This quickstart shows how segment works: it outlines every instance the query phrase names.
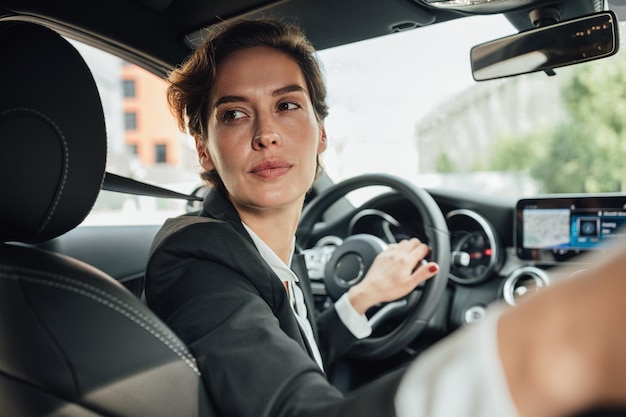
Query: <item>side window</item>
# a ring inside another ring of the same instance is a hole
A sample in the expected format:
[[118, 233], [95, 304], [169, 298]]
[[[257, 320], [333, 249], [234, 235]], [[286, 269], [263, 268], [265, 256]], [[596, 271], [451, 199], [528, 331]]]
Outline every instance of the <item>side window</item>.
[[[180, 132], [166, 102], [166, 82], [157, 76], [137, 66], [97, 49], [71, 40], [90, 67], [99, 90], [105, 115], [108, 141], [107, 171], [187, 194], [193, 192], [201, 183], [193, 139]], [[105, 191], [101, 191], [92, 211], [83, 224], [88, 225], [145, 224], [160, 224], [168, 217], [176, 216], [185, 212], [186, 201], [156, 198]]]

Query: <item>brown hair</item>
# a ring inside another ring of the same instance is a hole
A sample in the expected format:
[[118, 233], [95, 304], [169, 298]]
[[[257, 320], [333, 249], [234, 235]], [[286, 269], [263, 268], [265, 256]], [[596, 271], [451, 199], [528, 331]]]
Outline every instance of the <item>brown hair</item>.
[[[328, 107], [326, 103], [326, 85], [312, 45], [298, 26], [281, 21], [264, 19], [262, 20], [242, 20], [226, 23], [210, 33], [209, 37], [178, 68], [171, 72], [168, 79], [170, 83], [167, 92], [167, 100], [181, 130], [198, 138], [205, 146], [209, 138], [206, 129], [208, 123], [210, 92], [215, 85], [217, 69], [224, 59], [239, 50], [260, 46], [272, 47], [292, 57], [299, 65], [306, 81], [311, 101], [317, 118], [321, 123], [328, 114]], [[223, 182], [216, 171], [205, 171], [200, 176], [207, 182], [224, 190]], [[322, 171], [319, 156], [316, 177]]]

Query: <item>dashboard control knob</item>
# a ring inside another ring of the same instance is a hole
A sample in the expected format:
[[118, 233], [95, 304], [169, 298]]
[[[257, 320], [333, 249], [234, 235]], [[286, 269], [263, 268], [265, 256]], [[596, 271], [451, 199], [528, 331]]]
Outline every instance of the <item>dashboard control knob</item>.
[[483, 306], [477, 305], [471, 307], [466, 310], [464, 316], [464, 320], [465, 324], [470, 324], [478, 321], [482, 319], [486, 312], [486, 310]]

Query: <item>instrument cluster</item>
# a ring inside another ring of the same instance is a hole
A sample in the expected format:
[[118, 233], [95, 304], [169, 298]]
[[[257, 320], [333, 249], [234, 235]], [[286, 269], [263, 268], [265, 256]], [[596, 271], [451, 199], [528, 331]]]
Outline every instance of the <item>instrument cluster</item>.
[[[502, 263], [504, 255], [504, 250], [494, 228], [488, 220], [474, 211], [465, 209], [459, 209], [449, 212], [446, 217], [451, 241], [451, 260], [450, 279], [458, 284], [467, 285], [482, 283], [497, 272]], [[349, 228], [349, 234], [366, 233], [376, 235], [388, 243], [394, 243], [412, 237], [416, 237], [425, 242], [426, 238], [418, 228], [412, 227], [405, 221], [400, 221], [389, 214], [379, 210], [367, 209], [360, 212], [352, 218]]]

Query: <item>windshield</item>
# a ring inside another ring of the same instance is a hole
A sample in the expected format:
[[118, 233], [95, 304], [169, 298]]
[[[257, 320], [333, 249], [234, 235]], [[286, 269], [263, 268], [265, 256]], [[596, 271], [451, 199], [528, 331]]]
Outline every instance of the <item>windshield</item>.
[[503, 16], [483, 16], [459, 19], [408, 32], [321, 52], [328, 79], [331, 112], [326, 124], [332, 146], [326, 157], [328, 174], [336, 181], [364, 172], [387, 172], [411, 178], [421, 187], [450, 189], [516, 198], [541, 193], [605, 192], [624, 191], [623, 148], [624, 80], [626, 69], [622, 63], [624, 52], [610, 58], [556, 70], [556, 77], [543, 72], [479, 83], [472, 80], [469, 53], [471, 46], [517, 32]]
[[[386, 172], [404, 177], [427, 189], [447, 189], [512, 198], [547, 193], [582, 193], [623, 191], [625, 185], [626, 129], [626, 68], [622, 63], [624, 51], [610, 58], [556, 70], [556, 77], [543, 72], [478, 83], [472, 79], [469, 56], [472, 46], [517, 32], [503, 16], [479, 16], [460, 19], [318, 52], [328, 85], [330, 114], [325, 123], [330, 144], [323, 158], [326, 173], [335, 182], [363, 173]], [[198, 163], [192, 138], [178, 132], [166, 106], [164, 81], [132, 65], [93, 49], [77, 45], [93, 70], [105, 108], [109, 141], [108, 171], [190, 194], [200, 184]], [[93, 224], [107, 224], [111, 222], [159, 222], [186, 209], [185, 202], [103, 192], [88, 220]]]

